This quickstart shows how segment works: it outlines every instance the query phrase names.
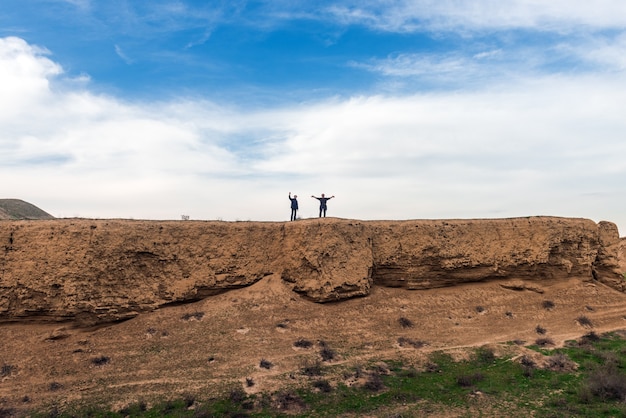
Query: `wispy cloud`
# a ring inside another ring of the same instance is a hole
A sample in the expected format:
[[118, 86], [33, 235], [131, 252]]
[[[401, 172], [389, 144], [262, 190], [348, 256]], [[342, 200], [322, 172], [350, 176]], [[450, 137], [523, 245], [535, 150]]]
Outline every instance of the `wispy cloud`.
[[479, 0], [468, 2], [462, 2], [451, 0], [406, 0], [397, 2], [359, 1], [350, 0], [334, 4], [325, 9], [342, 24], [361, 24], [387, 31], [407, 32], [428, 30], [441, 31], [479, 31], [483, 30], [532, 29], [562, 31], [586, 30], [596, 28], [609, 28], [622, 29], [626, 23], [626, 4], [619, 0], [601, 0], [593, 3], [567, 0], [540, 1], [532, 0], [513, 0], [504, 2], [496, 0]]
[[[532, 214], [598, 217], [625, 223], [616, 200], [625, 191], [621, 180], [626, 173], [623, 108], [626, 99], [626, 81], [620, 72], [610, 77], [590, 75], [533, 77], [503, 90], [502, 85], [475, 91], [385, 96], [356, 96], [350, 99], [333, 99], [284, 108], [238, 110], [207, 101], [185, 100], [157, 103], [128, 103], [115, 97], [98, 95], [81, 88], [53, 88], [61, 74], [60, 65], [50, 61], [44, 51], [17, 39], [3, 39], [0, 45], [3, 96], [0, 107], [13, 110], [10, 118], [2, 112], [0, 143], [4, 164], [0, 164], [0, 175], [21, 180], [2, 187], [12, 196], [37, 195], [36, 203], [60, 216], [172, 218], [189, 211], [194, 218], [255, 219], [283, 219], [283, 190], [303, 194], [327, 192], [338, 195], [331, 209], [334, 215], [367, 219], [421, 217], [522, 216]], [[314, 216], [315, 206], [302, 202], [302, 216]], [[20, 88], [5, 90], [7, 79]]]

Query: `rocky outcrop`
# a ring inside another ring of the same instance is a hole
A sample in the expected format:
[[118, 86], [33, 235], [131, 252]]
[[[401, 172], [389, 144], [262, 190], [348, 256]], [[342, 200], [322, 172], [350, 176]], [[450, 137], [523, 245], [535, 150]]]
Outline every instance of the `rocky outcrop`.
[[293, 291], [315, 302], [327, 302], [368, 295], [373, 286], [390, 286], [411, 289], [424, 289], [477, 281], [523, 279], [539, 281], [575, 277], [598, 281], [624, 291], [620, 252], [621, 243], [616, 226], [612, 223], [570, 218], [530, 217], [513, 219], [471, 220], [359, 221], [327, 218], [284, 223], [272, 222], [234, 222], [98, 220], [77, 219], [0, 222], [0, 240], [3, 244], [0, 260], [0, 321], [71, 321], [80, 326], [123, 320], [165, 305], [193, 301], [230, 289], [251, 285], [266, 276], [277, 275], [292, 287]]

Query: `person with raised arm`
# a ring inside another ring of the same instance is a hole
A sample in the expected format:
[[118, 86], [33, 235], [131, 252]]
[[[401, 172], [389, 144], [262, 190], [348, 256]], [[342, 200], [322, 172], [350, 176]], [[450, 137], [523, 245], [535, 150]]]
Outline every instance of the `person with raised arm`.
[[322, 193], [320, 198], [312, 195], [311, 197], [316, 199], [319, 200], [320, 204], [319, 213], [319, 217], [323, 217], [322, 216], [326, 217], [327, 205], [327, 201], [335, 197], [334, 195], [330, 197], [325, 197], [325, 194]]

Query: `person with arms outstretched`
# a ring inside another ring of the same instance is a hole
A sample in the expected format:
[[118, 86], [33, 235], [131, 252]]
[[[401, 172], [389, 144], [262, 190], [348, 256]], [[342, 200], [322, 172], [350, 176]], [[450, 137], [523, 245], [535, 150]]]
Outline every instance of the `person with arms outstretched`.
[[316, 199], [320, 201], [320, 204], [319, 217], [323, 217], [322, 216], [326, 217], [327, 203], [327, 201], [335, 197], [334, 195], [330, 197], [325, 197], [325, 194], [322, 193], [320, 198], [312, 195], [311, 197]]
[[291, 192], [289, 192], [289, 198], [291, 202], [291, 214], [290, 221], [295, 221], [296, 219], [298, 207], [297, 195], [294, 195], [292, 199], [291, 194]]

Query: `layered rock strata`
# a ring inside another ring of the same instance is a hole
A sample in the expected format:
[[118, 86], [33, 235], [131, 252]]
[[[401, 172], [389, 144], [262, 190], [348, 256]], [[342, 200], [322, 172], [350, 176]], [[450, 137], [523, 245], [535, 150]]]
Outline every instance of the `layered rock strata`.
[[78, 326], [88, 326], [127, 319], [165, 305], [195, 301], [230, 289], [248, 286], [269, 275], [278, 275], [298, 294], [315, 302], [327, 302], [368, 295], [373, 286], [389, 286], [410, 289], [425, 289], [478, 281], [519, 279], [536, 281], [555, 280], [574, 277], [601, 282], [621, 291], [625, 289], [620, 263], [620, 240], [617, 228], [613, 223], [569, 218], [530, 217], [513, 219], [469, 220], [362, 221], [327, 218], [284, 223], [276, 222], [158, 221], [68, 219], [31, 221], [0, 221], [0, 322], [25, 321], [71, 321]]

